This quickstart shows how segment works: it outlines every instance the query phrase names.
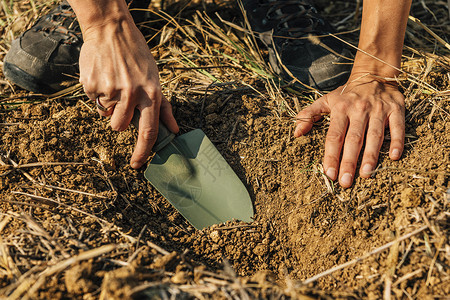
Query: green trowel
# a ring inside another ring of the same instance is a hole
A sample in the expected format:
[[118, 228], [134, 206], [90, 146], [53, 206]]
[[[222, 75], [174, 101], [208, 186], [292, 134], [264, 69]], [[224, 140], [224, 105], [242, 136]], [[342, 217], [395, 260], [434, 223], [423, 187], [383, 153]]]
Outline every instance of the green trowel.
[[[243, 184], [222, 156], [202, 130], [196, 129], [177, 137], [160, 122], [157, 140], [152, 150], [155, 154], [145, 172], [145, 177], [197, 230], [234, 219], [251, 222], [253, 215], [253, 208], [248, 192]], [[138, 128], [139, 113], [136, 112], [132, 123]]]

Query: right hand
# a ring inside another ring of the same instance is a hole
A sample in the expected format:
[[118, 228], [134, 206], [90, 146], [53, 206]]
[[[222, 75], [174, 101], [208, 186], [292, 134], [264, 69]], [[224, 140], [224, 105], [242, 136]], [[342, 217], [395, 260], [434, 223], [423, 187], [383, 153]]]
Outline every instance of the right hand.
[[130, 17], [117, 21], [106, 21], [93, 27], [86, 28], [83, 32], [84, 43], [82, 47], [79, 61], [80, 67], [80, 80], [88, 97], [94, 101], [98, 97], [101, 105], [109, 109], [105, 111], [98, 109], [99, 115], [111, 117], [110, 123], [113, 130], [121, 131], [126, 129], [131, 121], [136, 108], [140, 111], [139, 131], [137, 143], [130, 162], [131, 166], [136, 169], [141, 167], [146, 161], [157, 138], [159, 119], [174, 133], [178, 132], [179, 128], [172, 114], [172, 107], [162, 93], [159, 81], [158, 69], [144, 38]]

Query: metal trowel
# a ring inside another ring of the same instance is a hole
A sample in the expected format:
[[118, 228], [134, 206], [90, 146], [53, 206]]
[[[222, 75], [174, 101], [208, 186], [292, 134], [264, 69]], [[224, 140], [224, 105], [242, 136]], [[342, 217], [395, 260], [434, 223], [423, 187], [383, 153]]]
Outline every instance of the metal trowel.
[[[155, 154], [145, 172], [145, 177], [197, 230], [234, 219], [248, 222], [252, 222], [253, 212], [252, 203], [247, 190], [235, 173], [202, 130], [196, 129], [184, 134], [177, 136], [171, 132], [160, 122], [157, 140], [152, 150]], [[132, 123], [138, 128], [139, 112], [135, 112]]]

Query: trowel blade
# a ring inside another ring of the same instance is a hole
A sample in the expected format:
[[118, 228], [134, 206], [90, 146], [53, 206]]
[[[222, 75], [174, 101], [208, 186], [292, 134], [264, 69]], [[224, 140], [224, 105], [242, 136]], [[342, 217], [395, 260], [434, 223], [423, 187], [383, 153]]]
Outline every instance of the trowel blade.
[[245, 187], [238, 177], [202, 130], [196, 129], [173, 139], [169, 144], [156, 153], [145, 172], [145, 177], [197, 230], [234, 219], [251, 222], [253, 215], [253, 209], [250, 197]]

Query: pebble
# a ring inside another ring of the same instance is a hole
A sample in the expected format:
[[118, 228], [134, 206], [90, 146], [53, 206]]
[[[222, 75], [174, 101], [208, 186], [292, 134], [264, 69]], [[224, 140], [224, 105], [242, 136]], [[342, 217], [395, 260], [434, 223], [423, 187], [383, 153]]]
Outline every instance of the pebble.
[[210, 235], [211, 240], [215, 243], [218, 243], [220, 239], [220, 235], [219, 231], [215, 230], [211, 232]]

